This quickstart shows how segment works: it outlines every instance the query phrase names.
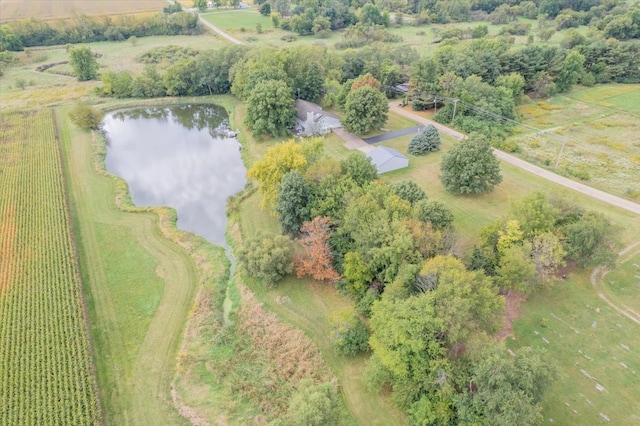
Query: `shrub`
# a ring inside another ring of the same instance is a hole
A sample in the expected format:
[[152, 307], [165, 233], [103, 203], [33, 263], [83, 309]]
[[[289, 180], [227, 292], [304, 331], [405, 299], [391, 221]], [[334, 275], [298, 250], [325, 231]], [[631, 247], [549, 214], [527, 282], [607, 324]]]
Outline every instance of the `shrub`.
[[420, 132], [412, 138], [408, 145], [408, 153], [419, 156], [428, 154], [430, 152], [440, 150], [441, 140], [438, 132], [434, 125], [428, 125]]
[[72, 122], [82, 129], [98, 129], [103, 117], [102, 112], [88, 105], [84, 104], [78, 104], [70, 111], [69, 116]]
[[369, 332], [366, 325], [352, 309], [348, 309], [332, 313], [329, 320], [332, 326], [331, 339], [334, 350], [339, 354], [347, 356], [354, 356], [361, 352], [369, 350], [368, 342], [369, 338]]

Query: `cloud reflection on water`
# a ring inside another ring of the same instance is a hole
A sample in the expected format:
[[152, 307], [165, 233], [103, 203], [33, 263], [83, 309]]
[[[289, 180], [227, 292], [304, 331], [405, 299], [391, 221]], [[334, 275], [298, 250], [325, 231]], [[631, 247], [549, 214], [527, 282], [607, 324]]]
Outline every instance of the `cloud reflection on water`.
[[[109, 139], [105, 162], [108, 171], [124, 179], [127, 183], [134, 203], [139, 206], [154, 206], [158, 205], [174, 207], [178, 214], [178, 227], [197, 234], [218, 245], [225, 245], [226, 201], [228, 197], [242, 190], [246, 181], [246, 170], [240, 156], [240, 146], [236, 139], [224, 136], [228, 130], [226, 112], [219, 107], [206, 104], [164, 108], [168, 114], [143, 114], [139, 110], [123, 111], [105, 117], [103, 125]], [[210, 126], [183, 126], [194, 116], [208, 118]]]

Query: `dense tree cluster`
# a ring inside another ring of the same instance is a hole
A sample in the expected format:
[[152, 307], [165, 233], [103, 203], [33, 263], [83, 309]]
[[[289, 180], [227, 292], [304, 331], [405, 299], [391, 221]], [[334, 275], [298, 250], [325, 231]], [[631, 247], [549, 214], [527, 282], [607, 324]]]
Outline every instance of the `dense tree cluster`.
[[549, 198], [540, 192], [535, 192], [524, 198], [513, 203], [507, 215], [481, 230], [483, 244], [471, 252], [468, 263], [470, 268], [483, 270], [489, 275], [495, 276], [498, 283], [505, 290], [515, 289], [525, 293], [530, 293], [542, 286], [547, 286], [556, 279], [555, 272], [569, 260], [574, 261], [578, 266], [613, 265], [617, 256], [617, 235], [620, 231], [614, 227], [605, 216], [591, 211], [585, 211], [566, 200], [553, 197]]

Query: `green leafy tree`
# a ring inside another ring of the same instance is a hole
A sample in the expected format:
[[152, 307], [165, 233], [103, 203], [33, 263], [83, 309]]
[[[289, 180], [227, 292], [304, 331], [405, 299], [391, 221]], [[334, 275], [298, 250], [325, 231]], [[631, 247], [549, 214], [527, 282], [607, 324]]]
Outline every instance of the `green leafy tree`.
[[498, 268], [496, 270], [497, 275], [496, 280], [501, 287], [508, 290], [514, 289], [526, 294], [531, 294], [537, 285], [536, 268], [531, 260], [530, 249], [521, 245], [514, 245], [504, 250], [500, 257]]
[[551, 384], [556, 374], [556, 366], [544, 350], [521, 348], [516, 350], [514, 357], [506, 356], [504, 349], [499, 346], [494, 346], [485, 353], [473, 367], [471, 384], [466, 393], [457, 400], [458, 415], [463, 424], [483, 424], [501, 426], [533, 426], [543, 423], [541, 402], [545, 392]]
[[341, 162], [342, 173], [352, 179], [358, 186], [363, 186], [377, 178], [377, 168], [372, 164], [370, 159], [359, 152], [352, 152], [346, 159]]
[[363, 259], [359, 252], [349, 252], [345, 254], [344, 261], [344, 275], [345, 288], [349, 294], [359, 299], [359, 298], [363, 297], [369, 285], [373, 279], [373, 274]]
[[439, 366], [438, 361], [444, 358], [447, 351], [439, 339], [445, 324], [436, 316], [434, 299], [432, 294], [426, 293], [418, 296], [414, 296], [401, 300], [391, 300], [383, 299], [373, 304], [370, 325], [372, 333], [369, 343], [376, 357], [385, 368], [393, 375], [396, 380], [409, 380], [413, 382], [432, 382], [434, 378], [434, 372]]
[[448, 209], [444, 203], [434, 200], [428, 200], [424, 199], [417, 202], [414, 207], [414, 216], [416, 219], [426, 223], [430, 223], [434, 230], [442, 230], [450, 228], [454, 219], [453, 213]]
[[545, 194], [539, 191], [536, 191], [519, 200], [513, 202], [510, 207], [509, 216], [518, 221], [519, 226], [523, 233], [524, 238], [530, 240], [536, 235], [550, 231], [554, 228], [559, 216], [559, 212], [548, 200]]
[[69, 63], [73, 69], [75, 74], [80, 81], [94, 80], [98, 78], [98, 63], [93, 53], [89, 47], [83, 46], [76, 47], [71, 47], [69, 50], [70, 59]]
[[264, 284], [272, 286], [283, 277], [293, 271], [293, 249], [291, 240], [287, 237], [282, 235], [274, 236], [260, 233], [254, 237], [247, 240], [243, 245], [239, 253], [239, 259], [245, 266], [247, 271], [251, 276], [262, 280]]
[[85, 104], [78, 104], [70, 111], [69, 116], [74, 124], [81, 128], [86, 129], [98, 129], [101, 122], [103, 118], [103, 114], [95, 108]]
[[329, 318], [329, 322], [332, 328], [331, 335], [332, 346], [339, 355], [354, 356], [369, 349], [369, 332], [366, 325], [352, 309], [349, 308], [344, 310], [332, 312]]
[[427, 199], [427, 196], [423, 189], [413, 180], [407, 179], [395, 182], [390, 185], [390, 190], [401, 198], [407, 201], [412, 205], [416, 204], [419, 201]]
[[487, 138], [480, 134], [475, 133], [470, 135], [468, 139], [462, 140], [443, 156], [441, 167], [441, 174], [440, 179], [447, 191], [456, 195], [477, 194], [492, 191], [495, 186], [502, 182], [499, 163], [497, 159], [493, 154], [491, 146]]
[[314, 384], [311, 379], [303, 379], [299, 382], [297, 392], [292, 396], [287, 413], [288, 419], [291, 425], [321, 426], [337, 424], [338, 418], [338, 397], [335, 387], [330, 383]]
[[408, 153], [419, 156], [429, 154], [427, 153], [437, 151], [440, 149], [441, 141], [439, 134], [436, 127], [430, 124], [412, 138], [409, 143], [407, 149]]
[[247, 175], [250, 179], [254, 179], [258, 181], [259, 185], [259, 192], [261, 196], [261, 206], [270, 208], [276, 205], [280, 185], [284, 176], [292, 170], [302, 170], [307, 164], [307, 159], [303, 154], [301, 145], [296, 143], [293, 139], [289, 141], [277, 144], [267, 150], [266, 154], [248, 170]]
[[554, 272], [560, 267], [566, 264], [565, 259], [566, 253], [558, 236], [551, 232], [547, 232], [535, 236], [531, 245], [531, 259], [536, 269], [539, 278], [542, 283], [548, 282], [551, 278]]
[[347, 131], [358, 134], [364, 134], [374, 129], [380, 128], [387, 122], [388, 102], [386, 96], [377, 89], [369, 86], [364, 86], [352, 91], [347, 95], [345, 105], [345, 117], [343, 124]]
[[271, 4], [268, 2], [266, 2], [262, 4], [259, 9], [260, 14], [264, 16], [270, 16], [272, 12], [271, 11]]
[[617, 256], [616, 249], [618, 244], [617, 239], [619, 229], [613, 226], [609, 220], [603, 215], [599, 213], [588, 211], [579, 220], [566, 226], [564, 230], [565, 238], [565, 246], [568, 256], [576, 261], [580, 266], [595, 265], [606, 265], [610, 267], [614, 267]]
[[303, 222], [310, 220], [309, 203], [312, 195], [310, 186], [301, 174], [296, 170], [292, 170], [283, 176], [275, 207], [283, 232], [293, 237], [297, 235]]
[[584, 67], [585, 57], [577, 51], [571, 50], [567, 55], [563, 63], [560, 71], [555, 81], [556, 89], [560, 92], [565, 92], [571, 89], [572, 86], [576, 84], [584, 72]]
[[459, 342], [463, 343], [468, 341], [473, 335], [483, 332], [490, 335], [497, 331], [502, 324], [502, 314], [504, 310], [504, 298], [498, 294], [498, 289], [494, 284], [492, 279], [477, 271], [467, 271], [462, 261], [450, 256], [437, 256], [426, 262], [420, 272], [421, 278], [431, 280], [432, 290], [428, 291], [433, 295], [437, 315], [443, 322], [446, 333], [446, 339], [450, 347]]
[[291, 90], [284, 81], [268, 80], [259, 83], [251, 92], [247, 100], [247, 107], [246, 116], [244, 122], [254, 135], [267, 134], [278, 137], [283, 136], [289, 133], [289, 128], [295, 124], [295, 118], [294, 100], [291, 95]]

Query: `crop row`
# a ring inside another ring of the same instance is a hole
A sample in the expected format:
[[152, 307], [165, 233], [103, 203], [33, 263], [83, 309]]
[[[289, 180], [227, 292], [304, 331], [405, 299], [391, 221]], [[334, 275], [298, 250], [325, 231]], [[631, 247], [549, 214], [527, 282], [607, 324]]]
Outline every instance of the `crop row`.
[[0, 425], [83, 425], [99, 423], [99, 410], [88, 342], [88, 334], [75, 251], [71, 231], [59, 148], [55, 133], [54, 118], [50, 109], [31, 112], [9, 112], [0, 114], [0, 386]]

